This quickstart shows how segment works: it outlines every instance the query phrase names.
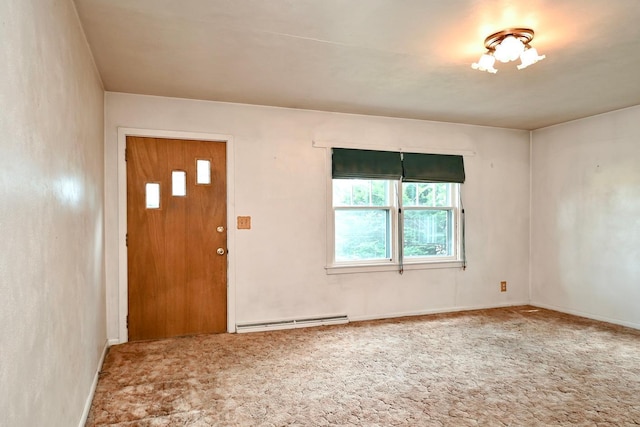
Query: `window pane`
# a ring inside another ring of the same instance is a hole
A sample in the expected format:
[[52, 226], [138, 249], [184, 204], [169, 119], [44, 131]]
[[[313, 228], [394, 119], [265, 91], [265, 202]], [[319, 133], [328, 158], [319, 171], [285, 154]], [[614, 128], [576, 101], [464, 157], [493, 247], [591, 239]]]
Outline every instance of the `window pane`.
[[446, 207], [452, 206], [451, 199], [452, 184], [448, 183], [402, 183], [403, 195], [403, 206]]
[[333, 179], [333, 206], [389, 206], [389, 181], [385, 180], [369, 180], [347, 179]]
[[172, 196], [186, 196], [186, 171], [174, 170], [172, 173]]
[[196, 162], [197, 175], [196, 180], [196, 184], [211, 184], [211, 164], [210, 160], [206, 160], [198, 159]]
[[147, 209], [160, 209], [160, 183], [145, 183], [145, 201]]
[[387, 259], [391, 258], [389, 218], [389, 211], [385, 209], [372, 210], [364, 209], [356, 210], [335, 210], [335, 255], [336, 261], [364, 260]]
[[403, 253], [405, 257], [444, 256], [449, 256], [453, 255], [452, 233], [451, 229], [452, 225], [452, 210], [404, 210], [404, 244]]

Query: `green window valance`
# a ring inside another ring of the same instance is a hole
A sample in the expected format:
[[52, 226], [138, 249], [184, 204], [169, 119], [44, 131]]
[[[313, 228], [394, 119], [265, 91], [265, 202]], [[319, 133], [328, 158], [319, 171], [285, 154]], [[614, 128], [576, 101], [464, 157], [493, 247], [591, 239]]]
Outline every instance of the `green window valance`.
[[408, 182], [442, 182], [463, 183], [465, 179], [465, 174], [463, 161], [463, 157], [458, 155], [423, 154], [417, 153], [403, 153], [403, 181]]
[[336, 179], [347, 179], [351, 178], [368, 179], [401, 179], [406, 182], [448, 182], [463, 183], [465, 179], [464, 165], [462, 156], [456, 155], [425, 154], [415, 153], [406, 153], [382, 151], [334, 148], [332, 156], [332, 177]]
[[352, 178], [369, 179], [400, 179], [402, 176], [402, 165], [400, 153], [395, 152], [349, 149], [341, 149], [333, 148], [332, 164], [332, 177], [338, 179]]

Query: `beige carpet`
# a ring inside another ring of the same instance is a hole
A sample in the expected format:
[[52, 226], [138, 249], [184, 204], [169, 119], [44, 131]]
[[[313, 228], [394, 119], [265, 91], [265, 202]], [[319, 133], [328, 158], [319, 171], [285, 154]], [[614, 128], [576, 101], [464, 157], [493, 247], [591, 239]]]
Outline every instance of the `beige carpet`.
[[518, 307], [390, 320], [354, 323], [347, 325], [260, 333], [199, 336], [113, 346], [106, 357], [87, 425], [156, 426], [316, 426], [333, 425], [356, 426], [621, 426], [640, 425], [640, 331], [529, 307]]

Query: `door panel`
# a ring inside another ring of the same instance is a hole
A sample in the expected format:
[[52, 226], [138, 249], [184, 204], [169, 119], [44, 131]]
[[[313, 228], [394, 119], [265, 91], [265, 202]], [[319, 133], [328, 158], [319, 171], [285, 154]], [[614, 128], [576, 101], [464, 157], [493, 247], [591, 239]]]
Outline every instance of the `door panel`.
[[[226, 332], [227, 277], [226, 232], [226, 145], [222, 142], [215, 142], [133, 137], [127, 137], [127, 183], [128, 315], [129, 341], [203, 333]], [[160, 208], [147, 208], [145, 187], [147, 183], [158, 183], [160, 187]], [[196, 183], [196, 163], [198, 159], [210, 161], [211, 184]], [[186, 175], [186, 195], [172, 195], [172, 171], [183, 171]], [[224, 250], [223, 256], [215, 252], [219, 247]], [[216, 229], [224, 226], [221, 232]]]

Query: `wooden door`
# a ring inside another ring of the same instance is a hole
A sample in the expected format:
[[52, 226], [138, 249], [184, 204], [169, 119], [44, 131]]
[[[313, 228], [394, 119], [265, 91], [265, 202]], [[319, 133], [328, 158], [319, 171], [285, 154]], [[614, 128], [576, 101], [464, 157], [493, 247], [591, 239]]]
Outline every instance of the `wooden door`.
[[[136, 137], [127, 137], [127, 241], [128, 263], [128, 333], [130, 341], [205, 333], [217, 333], [226, 331], [227, 316], [226, 193], [226, 144], [222, 142], [195, 141]], [[180, 185], [183, 178], [186, 185]]]

